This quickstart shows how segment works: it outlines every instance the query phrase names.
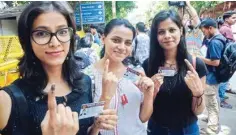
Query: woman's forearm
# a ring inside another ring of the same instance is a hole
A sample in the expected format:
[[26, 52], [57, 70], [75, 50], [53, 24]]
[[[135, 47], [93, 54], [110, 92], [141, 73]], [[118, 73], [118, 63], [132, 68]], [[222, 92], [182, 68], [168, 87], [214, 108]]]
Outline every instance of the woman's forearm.
[[153, 95], [149, 95], [145, 96], [144, 94], [144, 100], [141, 106], [140, 119], [143, 123], [147, 121], [148, 121], [152, 114], [153, 110], [153, 97], [152, 99]]
[[108, 109], [110, 105], [111, 97], [107, 96], [103, 94], [100, 98], [99, 102], [100, 101], [105, 101], [104, 108], [104, 109]]
[[202, 97], [191, 97], [193, 98], [192, 101], [192, 111], [193, 111], [195, 115], [199, 115], [200, 114], [204, 111], [205, 107], [205, 104], [204, 95], [200, 96]]

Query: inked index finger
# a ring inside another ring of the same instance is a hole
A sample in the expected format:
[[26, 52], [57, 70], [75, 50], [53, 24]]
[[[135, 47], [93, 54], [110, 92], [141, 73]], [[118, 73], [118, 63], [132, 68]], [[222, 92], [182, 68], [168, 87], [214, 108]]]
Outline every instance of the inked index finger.
[[48, 93], [48, 108], [50, 115], [49, 113], [50, 119], [48, 119], [53, 121], [51, 122], [56, 122], [56, 117], [57, 109], [57, 105], [55, 97], [55, 84], [52, 84], [50, 91]]
[[190, 71], [193, 71], [191, 72], [196, 73], [196, 71], [190, 62], [186, 59], [184, 60], [186, 64]]

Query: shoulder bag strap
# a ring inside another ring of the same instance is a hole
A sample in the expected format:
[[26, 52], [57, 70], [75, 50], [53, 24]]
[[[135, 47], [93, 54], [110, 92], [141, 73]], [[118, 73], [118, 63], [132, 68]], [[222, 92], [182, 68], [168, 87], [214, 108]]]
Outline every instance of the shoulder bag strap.
[[24, 95], [20, 88], [14, 84], [11, 84], [10, 86], [3, 88], [6, 89], [7, 89], [11, 91], [15, 99], [17, 109], [16, 109], [18, 112], [20, 125], [22, 130], [25, 133], [29, 134], [29, 116], [28, 105]]

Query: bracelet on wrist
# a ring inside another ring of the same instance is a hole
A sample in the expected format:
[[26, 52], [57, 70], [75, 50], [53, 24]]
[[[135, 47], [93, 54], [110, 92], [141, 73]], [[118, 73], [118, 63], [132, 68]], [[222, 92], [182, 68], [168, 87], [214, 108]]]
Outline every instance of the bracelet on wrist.
[[204, 94], [204, 90], [203, 93], [201, 95], [197, 96], [192, 95], [192, 97], [199, 98], [201, 98]]
[[109, 96], [102, 96], [102, 99], [106, 101], [109, 100], [111, 100], [111, 97]]

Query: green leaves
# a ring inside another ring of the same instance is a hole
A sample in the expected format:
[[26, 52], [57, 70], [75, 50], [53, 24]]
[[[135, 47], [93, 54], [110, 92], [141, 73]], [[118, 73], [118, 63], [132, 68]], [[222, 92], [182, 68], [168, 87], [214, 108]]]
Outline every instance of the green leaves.
[[[135, 8], [135, 4], [134, 1], [116, 1], [116, 14], [117, 18], [123, 18], [127, 16], [127, 14]], [[112, 2], [110, 1], [105, 1], [105, 14], [106, 22], [109, 22], [112, 18]]]
[[204, 1], [191, 1], [191, 5], [195, 8], [198, 14], [202, 11], [206, 9], [209, 9], [216, 6], [218, 4], [224, 2], [222, 1], [206, 1], [208, 2]]

